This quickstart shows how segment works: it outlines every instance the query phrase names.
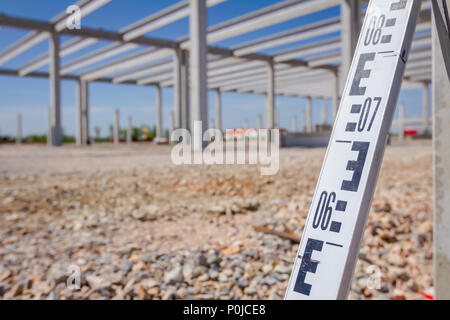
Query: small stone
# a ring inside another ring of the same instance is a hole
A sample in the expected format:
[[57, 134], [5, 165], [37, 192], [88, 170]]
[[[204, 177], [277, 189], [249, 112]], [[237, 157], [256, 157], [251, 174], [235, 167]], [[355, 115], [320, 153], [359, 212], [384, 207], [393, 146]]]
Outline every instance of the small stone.
[[248, 295], [255, 295], [257, 292], [256, 288], [248, 287], [244, 289], [244, 293]]
[[200, 254], [197, 259], [196, 261], [199, 266], [207, 267], [209, 266], [207, 257], [203, 254]]
[[121, 271], [125, 273], [126, 274], [131, 271], [131, 270], [133, 266], [133, 262], [132, 262], [128, 260], [124, 259], [120, 261], [120, 267]]
[[269, 273], [273, 270], [273, 268], [271, 264], [267, 264], [263, 266], [262, 270], [264, 274], [268, 274]]
[[2, 202], [3, 205], [7, 205], [13, 202], [14, 201], [14, 197], [10, 197], [12, 196], [5, 198]]
[[185, 279], [190, 280], [195, 278], [199, 276], [200, 272], [199, 268], [194, 266], [190, 264], [185, 264], [183, 267], [183, 275]]
[[182, 268], [178, 266], [179, 267], [176, 267], [170, 271], [166, 272], [164, 275], [164, 280], [165, 284], [174, 284], [179, 283], [184, 281], [183, 272]]
[[259, 206], [260, 206], [259, 202], [255, 199], [247, 199], [244, 203], [243, 208], [250, 211], [254, 211], [258, 210]]
[[188, 293], [186, 288], [181, 288], [179, 289], [178, 289], [176, 293], [178, 297], [182, 299], [186, 298], [186, 297]]
[[239, 254], [241, 251], [241, 247], [238, 245], [232, 245], [224, 250], [223, 253], [226, 256], [237, 254]]
[[163, 294], [162, 300], [168, 300], [173, 299], [173, 297], [176, 292], [175, 290], [171, 289], [167, 291]]
[[213, 279], [217, 279], [219, 276], [219, 272], [215, 270], [210, 270], [209, 273], [209, 277]]
[[208, 281], [210, 279], [209, 274], [205, 274], [207, 273], [204, 274], [199, 277], [198, 278], [199, 281], [202, 282]]
[[213, 205], [208, 211], [208, 213], [219, 215], [227, 213], [226, 212], [226, 208], [224, 206], [218, 205]]

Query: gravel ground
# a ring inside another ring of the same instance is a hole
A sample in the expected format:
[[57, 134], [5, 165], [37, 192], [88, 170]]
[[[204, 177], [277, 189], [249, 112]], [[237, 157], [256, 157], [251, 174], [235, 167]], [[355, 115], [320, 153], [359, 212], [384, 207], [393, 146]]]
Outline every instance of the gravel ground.
[[[149, 145], [113, 146], [104, 144], [85, 148], [70, 146], [54, 149], [43, 146], [0, 146], [0, 299], [282, 299], [299, 244], [255, 231], [253, 227], [260, 226], [301, 235], [326, 149], [282, 149], [280, 153], [280, 172], [275, 176], [261, 176], [256, 166], [173, 166], [170, 160], [170, 147]], [[432, 290], [432, 170], [431, 145], [427, 142], [410, 142], [403, 146], [390, 146], [387, 150], [363, 240], [350, 297], [354, 299], [419, 299]], [[380, 275], [380, 289], [368, 289], [367, 284], [374, 271]], [[76, 281], [79, 270], [79, 289]]]

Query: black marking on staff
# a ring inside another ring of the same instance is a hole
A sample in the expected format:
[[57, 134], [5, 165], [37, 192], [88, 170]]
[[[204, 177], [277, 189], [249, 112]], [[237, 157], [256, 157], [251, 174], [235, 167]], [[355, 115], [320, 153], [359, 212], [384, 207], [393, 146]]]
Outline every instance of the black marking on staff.
[[327, 245], [330, 245], [338, 247], [343, 247], [343, 245], [338, 244], [330, 242], [326, 242]]
[[391, 50], [389, 51], [383, 51], [377, 53], [379, 54], [384, 54], [393, 53], [396, 51]]
[[407, 4], [407, 0], [401, 0], [395, 3], [391, 4], [390, 11], [393, 11], [405, 9], [405, 8]]
[[346, 211], [347, 203], [346, 201], [338, 200], [336, 206], [335, 210], [338, 211], [344, 211], [344, 212]]
[[390, 43], [392, 38], [392, 35], [384, 35], [381, 40], [381, 43], [384, 44], [386, 43]]
[[309, 296], [312, 286], [309, 284], [305, 283], [306, 274], [309, 272], [312, 273], [316, 273], [317, 267], [319, 262], [311, 259], [312, 253], [315, 251], [322, 251], [323, 245], [323, 241], [318, 240], [309, 238], [306, 245], [304, 254], [302, 258], [301, 263], [296, 281], [294, 287], [294, 291], [305, 295]]
[[373, 61], [375, 58], [375, 53], [366, 53], [360, 55], [355, 75], [352, 83], [350, 92], [349, 96], [361, 96], [365, 95], [366, 89], [366, 87], [360, 87], [360, 83], [362, 79], [371, 77], [370, 76], [371, 70], [369, 69], [365, 69], [365, 64], [370, 61]]
[[346, 143], [350, 144], [351, 142], [352, 141], [340, 140], [336, 140], [337, 143]]
[[348, 161], [346, 169], [354, 172], [353, 175], [352, 180], [344, 180], [341, 186], [341, 190], [348, 191], [357, 192], [358, 190], [367, 155], [370, 142], [354, 142], [352, 146], [352, 151], [358, 151], [358, 156], [356, 161]]
[[386, 25], [384, 26], [388, 27], [392, 27], [395, 26], [396, 22], [396, 18], [391, 18], [386, 20]]
[[352, 104], [351, 111], [349, 111], [353, 114], [359, 114], [361, 110], [362, 105], [360, 104], [354, 104], [353, 106]]
[[351, 122], [347, 123], [346, 130], [344, 131], [349, 132], [354, 132], [356, 129], [357, 123], [356, 123]]
[[340, 232], [341, 226], [342, 224], [339, 222], [333, 221], [331, 222], [330, 231], [333, 232], [338, 233]]

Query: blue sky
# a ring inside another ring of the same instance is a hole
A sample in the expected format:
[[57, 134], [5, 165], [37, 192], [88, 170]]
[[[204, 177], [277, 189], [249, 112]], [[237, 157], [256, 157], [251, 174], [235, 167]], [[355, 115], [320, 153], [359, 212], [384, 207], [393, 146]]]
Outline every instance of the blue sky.
[[[44, 134], [47, 129], [47, 110], [49, 103], [49, 80], [0, 76], [0, 129], [2, 135], [14, 135], [16, 131], [16, 114], [22, 113], [24, 134]], [[155, 123], [155, 105], [156, 97], [154, 88], [150, 87], [96, 83], [90, 83], [91, 131], [96, 126], [100, 127], [102, 136], [108, 134], [108, 126], [113, 123], [114, 109], [119, 108], [121, 117], [121, 126], [126, 127], [127, 117], [131, 116], [135, 126], [144, 124], [151, 125]], [[117, 31], [126, 26], [157, 11], [176, 3], [178, 0], [115, 0], [82, 20], [82, 26]], [[264, 116], [265, 97], [261, 95], [229, 93], [223, 93], [223, 124], [225, 128], [240, 127], [247, 118], [251, 127], [256, 125], [258, 112]], [[0, 0], [0, 12], [10, 15], [49, 21], [76, 1], [70, 0]], [[250, 12], [282, 1], [281, 0], [230, 0], [208, 9], [208, 27]], [[224, 47], [228, 47], [273, 33], [290, 29], [322, 19], [339, 15], [339, 8], [335, 7], [327, 10], [265, 28], [214, 44]], [[62, 81], [62, 118], [64, 130], [67, 134], [74, 135], [76, 131], [76, 84], [72, 81]], [[300, 127], [302, 111], [306, 109], [306, 100], [301, 98], [277, 97], [276, 103], [280, 116], [281, 127], [290, 128], [292, 115], [296, 115]], [[146, 35], [174, 40], [187, 35], [189, 28], [188, 17]], [[407, 107], [405, 113], [405, 117], [420, 117], [422, 113], [421, 100], [422, 90], [403, 90], [399, 101], [404, 101]], [[48, 42], [46, 41], [33, 48], [1, 66], [1, 68], [17, 69], [48, 50]], [[5, 28], [0, 28], [0, 51], [4, 50], [18, 39], [25, 35], [28, 31]], [[171, 88], [163, 88], [163, 114], [165, 127], [169, 126], [169, 116], [173, 103], [173, 93]], [[102, 41], [76, 53], [63, 58], [61, 62], [63, 64], [108, 44]], [[321, 108], [325, 103], [331, 108], [331, 101], [314, 99], [313, 104], [313, 122], [319, 121]], [[209, 118], [215, 118], [215, 93], [209, 92]], [[297, 42], [262, 52], [270, 54], [276, 51], [299, 45], [302, 42]], [[67, 41], [70, 37], [61, 37], [61, 43]], [[47, 65], [38, 71], [48, 71]], [[109, 60], [114, 60], [122, 56], [118, 55]], [[105, 62], [87, 67], [92, 68]], [[86, 70], [81, 68], [76, 73]]]

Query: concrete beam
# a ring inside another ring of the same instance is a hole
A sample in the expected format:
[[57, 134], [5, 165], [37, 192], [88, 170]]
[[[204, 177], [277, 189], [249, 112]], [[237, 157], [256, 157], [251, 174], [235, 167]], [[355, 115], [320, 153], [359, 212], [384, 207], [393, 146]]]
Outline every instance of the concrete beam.
[[143, 68], [140, 68], [136, 70], [128, 71], [124, 73], [114, 76], [113, 83], [120, 83], [128, 80], [135, 79], [139, 79], [160, 74], [161, 72], [165, 72], [169, 73], [173, 71], [175, 67], [171, 58], [170, 60], [159, 62]]
[[172, 55], [172, 51], [168, 49], [148, 49], [141, 52], [132, 55], [107, 64], [101, 66], [92, 70], [90, 70], [81, 74], [81, 78], [87, 81], [91, 81], [113, 73], [128, 69], [147, 63], [168, 57]]
[[[182, 1], [178, 3], [163, 10], [149, 16], [137, 22], [123, 30], [124, 36], [124, 41], [129, 41], [174, 22], [189, 16], [189, 1]], [[227, 0], [208, 0], [206, 3], [207, 7], [211, 7]]]
[[[0, 65], [3, 64], [33, 47], [50, 37], [52, 32], [60, 32], [66, 30], [66, 19], [72, 14], [65, 11], [52, 19], [50, 23], [39, 21], [8, 16], [0, 14], [0, 25], [16, 28], [28, 29], [34, 30], [19, 40], [13, 45], [0, 54]], [[102, 6], [111, 1], [112, 0], [82, 0], [77, 3], [81, 10], [81, 17], [85, 17]]]
[[71, 61], [63, 65], [61, 69], [61, 74], [67, 74], [72, 71], [88, 66], [101, 61], [124, 53], [132, 50], [138, 47], [136, 44], [124, 44], [126, 45], [118, 44], [112, 44], [102, 48], [94, 51], [81, 57]]
[[232, 48], [237, 56], [242, 56], [246, 54], [252, 53], [279, 46], [294, 42], [300, 41], [311, 38], [325, 35], [331, 33], [340, 31], [340, 18], [333, 18], [307, 25], [302, 27], [268, 36], [242, 44]]
[[281, 51], [274, 53], [274, 61], [277, 63], [290, 60], [300, 58], [309, 55], [316, 54], [325, 53], [329, 51], [339, 49], [341, 48], [340, 37], [333, 37], [333, 38], [321, 41], [317, 41], [286, 50]]
[[[340, 1], [336, 0], [319, 0], [311, 1], [294, 0], [290, 1], [285, 1], [280, 3], [257, 11], [249, 14], [220, 24], [213, 27], [208, 30], [208, 43], [212, 43], [217, 42], [246, 33], [253, 31], [275, 24], [299, 17], [337, 5]], [[189, 41], [185, 41], [180, 45], [184, 48], [189, 48]]]
[[[59, 54], [61, 58], [69, 55], [75, 52], [83, 49], [96, 43], [98, 39], [88, 38], [76, 38], [69, 41], [62, 45], [60, 49], [61, 49]], [[50, 60], [48, 53], [47, 53], [35, 59], [19, 68], [19, 75], [24, 76], [48, 64]], [[63, 74], [64, 65], [61, 69], [61, 74]]]

